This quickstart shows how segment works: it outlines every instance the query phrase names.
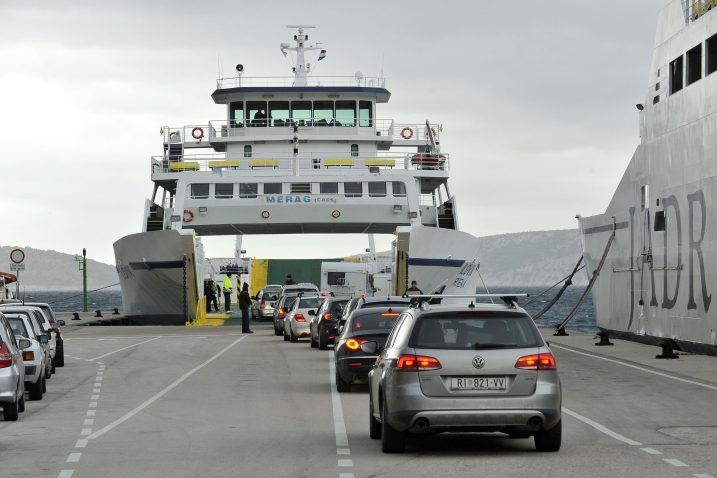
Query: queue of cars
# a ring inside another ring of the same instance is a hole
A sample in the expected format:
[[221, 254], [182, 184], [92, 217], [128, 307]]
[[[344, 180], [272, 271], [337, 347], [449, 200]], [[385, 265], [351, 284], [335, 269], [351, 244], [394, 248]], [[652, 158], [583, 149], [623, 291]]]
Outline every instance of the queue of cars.
[[284, 288], [278, 296], [274, 316], [275, 333], [291, 343], [308, 336], [311, 347], [323, 350], [334, 343], [335, 383], [338, 392], [349, 392], [354, 381], [367, 382], [369, 390], [368, 413], [370, 438], [380, 440], [382, 450], [387, 453], [404, 452], [407, 436], [453, 432], [500, 432], [512, 438], [533, 438], [536, 451], [555, 452], [561, 448], [561, 386], [555, 358], [529, 314], [519, 306], [514, 296], [491, 296], [503, 300], [501, 304], [477, 302], [477, 297], [452, 298], [452, 305], [441, 305], [441, 296], [341, 298], [321, 295], [317, 288], [304, 284], [301, 292]]
[[50, 305], [42, 303], [19, 303], [0, 303], [0, 405], [3, 409], [3, 416], [6, 421], [14, 421], [25, 408], [25, 392], [28, 392], [28, 400], [41, 400], [46, 390], [46, 382], [56, 371], [56, 367], [64, 367], [64, 343], [60, 327], [65, 325], [65, 321], [56, 319]]

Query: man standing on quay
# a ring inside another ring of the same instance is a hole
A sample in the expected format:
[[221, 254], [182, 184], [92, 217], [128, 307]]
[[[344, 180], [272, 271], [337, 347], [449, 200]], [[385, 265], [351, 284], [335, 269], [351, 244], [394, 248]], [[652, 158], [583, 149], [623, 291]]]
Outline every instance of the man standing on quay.
[[250, 328], [250, 320], [249, 309], [251, 305], [251, 298], [249, 292], [248, 284], [245, 282], [240, 293], [239, 298], [239, 304], [242, 316], [242, 333], [254, 333]]
[[225, 312], [230, 312], [231, 294], [233, 290], [233, 285], [231, 279], [231, 273], [227, 271], [223, 284], [223, 291], [225, 303]]

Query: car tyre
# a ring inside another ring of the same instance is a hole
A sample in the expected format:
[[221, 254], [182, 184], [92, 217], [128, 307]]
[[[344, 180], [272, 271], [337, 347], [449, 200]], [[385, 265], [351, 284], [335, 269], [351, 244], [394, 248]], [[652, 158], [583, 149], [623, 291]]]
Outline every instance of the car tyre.
[[43, 396], [43, 388], [42, 383], [44, 379], [43, 377], [29, 387], [29, 399], [34, 401], [35, 400], [41, 400]]
[[287, 335], [285, 329], [283, 332], [283, 337], [284, 341], [289, 341], [290, 339], [291, 338]]
[[47, 392], [47, 390], [46, 381], [47, 381], [46, 377], [43, 377], [41, 381], [42, 390], [43, 394]]
[[297, 343], [298, 341], [298, 336], [297, 336], [294, 334], [292, 329], [290, 327], [290, 342], [293, 343]]
[[55, 361], [55, 366], [58, 367], [64, 367], [64, 345], [61, 341], [57, 346]]
[[278, 336], [282, 335], [280, 330], [278, 328], [274, 322], [274, 332], [276, 336]]
[[381, 439], [382, 436], [381, 431], [382, 426], [380, 422], [375, 419], [374, 415], [373, 398], [369, 397], [370, 402], [369, 425], [369, 434], [371, 439]]
[[51, 374], [55, 374], [56, 372], [56, 358], [52, 360], [51, 369]]
[[350, 392], [351, 390], [351, 382], [350, 382], [343, 380], [337, 368], [336, 373], [336, 387], [338, 392], [343, 393]]
[[19, 400], [17, 400], [13, 403], [9, 404], [5, 404], [3, 407], [3, 416], [5, 421], [14, 421], [18, 420], [19, 414], [19, 403], [18, 405]]
[[387, 417], [387, 408], [384, 402], [381, 412], [382, 416], [381, 430], [382, 450], [385, 453], [403, 453], [405, 450], [405, 442], [406, 440], [405, 433], [392, 428], [388, 422]]
[[324, 336], [326, 335], [322, 333], [321, 332], [320, 328], [318, 334], [317, 332], [318, 338], [318, 346], [319, 350], [327, 350], [328, 348], [328, 338]]
[[534, 435], [534, 438], [536, 450], [543, 452], [556, 452], [560, 450], [561, 446], [562, 427], [562, 423], [560, 420], [553, 428], [546, 430], [541, 430]]
[[25, 404], [24, 389], [23, 391], [18, 402], [18, 411], [20, 412], [24, 412], [25, 410]]
[[313, 334], [310, 334], [310, 344], [311, 348], [318, 348], [318, 344], [316, 340], [314, 338]]

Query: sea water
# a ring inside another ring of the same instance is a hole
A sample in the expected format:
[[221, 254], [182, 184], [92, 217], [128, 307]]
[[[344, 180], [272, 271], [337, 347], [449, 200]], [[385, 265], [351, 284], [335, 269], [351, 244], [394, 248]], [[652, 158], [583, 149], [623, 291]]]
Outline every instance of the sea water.
[[[77, 312], [82, 310], [82, 293], [75, 291], [27, 291], [25, 295], [25, 300], [29, 301], [50, 303], [54, 310], [65, 312]], [[571, 312], [586, 287], [580, 286], [571, 286], [565, 292], [559, 301], [544, 315], [538, 321], [538, 325], [554, 326], [560, 323]], [[110, 311], [115, 308], [122, 309], [121, 293], [117, 290], [105, 290], [89, 293], [88, 310], [93, 311], [97, 310]], [[597, 331], [591, 294], [588, 294], [584, 302], [567, 328], [592, 333]], [[487, 287], [491, 293], [529, 293], [529, 298], [520, 300], [522, 305], [533, 299], [546, 289], [542, 287], [503, 287]], [[534, 314], [541, 310], [555, 295], [559, 291], [559, 286], [529, 304], [526, 309], [529, 313]], [[481, 289], [479, 293], [485, 292]]]

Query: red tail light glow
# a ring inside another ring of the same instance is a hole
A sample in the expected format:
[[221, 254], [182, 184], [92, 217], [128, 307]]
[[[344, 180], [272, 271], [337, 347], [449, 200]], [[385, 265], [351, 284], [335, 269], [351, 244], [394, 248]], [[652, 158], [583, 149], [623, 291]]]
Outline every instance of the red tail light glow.
[[2, 343], [0, 346], [0, 368], [5, 368], [11, 366], [13, 361], [12, 359], [12, 355], [6, 343]]
[[280, 308], [278, 312], [278, 318], [284, 318], [285, 314], [284, 309], [282, 308]]
[[401, 314], [397, 313], [382, 313], [381, 316], [384, 317], [397, 317]]
[[442, 368], [439, 360], [433, 357], [410, 355], [403, 355], [398, 359], [397, 366], [397, 370], [402, 371], [425, 371], [438, 370]]
[[326, 320], [331, 320], [333, 319], [333, 315], [330, 313], [327, 313], [323, 314], [323, 319]]
[[264, 308], [265, 310], [266, 306], [265, 300], [261, 299], [263, 300], [260, 301], [259, 308], [263, 310]]
[[294, 317], [296, 322], [306, 322], [306, 320], [303, 314], [295, 314], [295, 316]]
[[365, 343], [368, 341], [364, 339], [357, 339], [351, 338], [346, 341], [345, 346], [350, 350], [354, 351], [359, 350], [361, 344]]
[[23, 360], [27, 361], [31, 361], [34, 360], [34, 352], [30, 351], [24, 351], [23, 354]]
[[556, 370], [556, 360], [552, 354], [547, 353], [545, 354], [537, 354], [520, 357], [515, 364], [515, 368], [529, 370]]

